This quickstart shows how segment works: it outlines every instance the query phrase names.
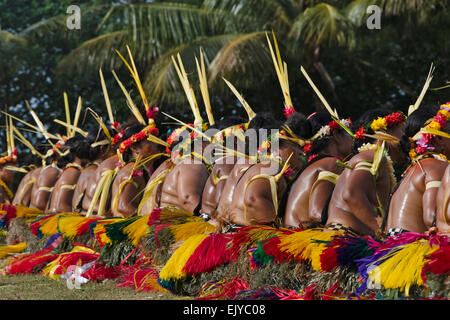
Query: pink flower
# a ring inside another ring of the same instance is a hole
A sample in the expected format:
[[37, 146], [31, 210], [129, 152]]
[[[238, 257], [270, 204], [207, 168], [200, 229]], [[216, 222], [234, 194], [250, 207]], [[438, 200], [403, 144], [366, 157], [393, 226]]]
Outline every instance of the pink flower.
[[141, 171], [133, 171], [132, 176], [133, 178], [137, 177], [141, 177], [143, 176], [143, 172]]
[[284, 177], [290, 177], [294, 172], [295, 171], [291, 168], [287, 168], [283, 174]]
[[294, 106], [287, 106], [283, 111], [284, 114], [286, 118], [288, 118], [296, 112], [296, 110], [292, 107]]

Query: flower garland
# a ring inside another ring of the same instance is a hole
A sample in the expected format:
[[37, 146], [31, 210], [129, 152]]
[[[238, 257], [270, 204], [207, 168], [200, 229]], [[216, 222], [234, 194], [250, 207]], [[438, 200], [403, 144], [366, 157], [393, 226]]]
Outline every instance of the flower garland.
[[361, 139], [365, 140], [366, 137], [363, 135], [371, 129], [375, 132], [376, 131], [385, 131], [389, 128], [394, 126], [403, 124], [407, 118], [400, 112], [395, 112], [383, 117], [379, 117], [370, 123], [360, 127], [358, 131], [355, 134], [355, 139]]
[[[341, 128], [340, 124], [336, 121], [334, 120], [332, 121], [326, 125], [321, 127], [317, 133], [313, 136], [312, 141], [317, 140], [319, 140], [329, 136], [337, 129]], [[311, 152], [312, 148], [312, 143], [306, 143], [304, 147], [303, 146], [303, 151], [305, 155]], [[341, 119], [340, 122], [347, 127], [351, 127], [352, 123], [351, 119]], [[318, 155], [313, 155], [309, 158], [308, 162], [310, 162]]]
[[[397, 183], [397, 178], [395, 177], [395, 173], [394, 169], [393, 162], [386, 149], [385, 149], [383, 154], [387, 161], [387, 165], [390, 177], [391, 183], [391, 187], [393, 188]], [[369, 143], [365, 143], [360, 147], [358, 148], [358, 152], [374, 150], [377, 146], [376, 144]]]
[[450, 119], [450, 101], [445, 104], [441, 105], [438, 112], [431, 122], [430, 122], [425, 126], [425, 130], [418, 136], [418, 140], [416, 142], [416, 147], [409, 152], [411, 159], [415, 158], [419, 155], [423, 154], [428, 151], [433, 151], [435, 148], [431, 146], [431, 142], [435, 134], [425, 132], [428, 130], [441, 131], [445, 128], [447, 123]]
[[5, 156], [0, 158], [0, 165], [2, 165], [8, 163], [16, 163], [18, 158], [18, 153], [16, 148], [14, 148], [14, 150], [11, 155]]
[[[329, 136], [333, 133], [334, 130], [341, 128], [340, 124], [336, 121], [334, 120], [332, 121], [326, 125], [321, 127], [317, 133], [315, 134], [311, 140], [317, 140], [322, 139]], [[340, 122], [347, 127], [351, 127], [352, 123], [350, 119], [341, 119]]]
[[130, 146], [138, 142], [148, 138], [149, 135], [158, 136], [159, 132], [159, 130], [155, 127], [146, 127], [146, 128], [139, 132], [140, 133], [135, 134], [126, 140], [121, 143], [119, 147], [119, 151], [120, 153], [124, 153]]

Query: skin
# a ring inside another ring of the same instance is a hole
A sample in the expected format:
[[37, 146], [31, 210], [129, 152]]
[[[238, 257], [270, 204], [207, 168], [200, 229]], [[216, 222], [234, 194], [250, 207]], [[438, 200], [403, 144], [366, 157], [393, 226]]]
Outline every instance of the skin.
[[[175, 166], [167, 176], [162, 186], [160, 202], [160, 207], [175, 206], [183, 209], [188, 212], [193, 213], [200, 203], [204, 187], [209, 176], [209, 172], [206, 166], [199, 160], [192, 157], [187, 157], [177, 161]], [[197, 153], [202, 154], [208, 144], [207, 142], [202, 142], [200, 149]]]
[[[7, 170], [5, 167], [7, 166], [2, 166], [0, 169], [0, 177], [3, 181], [5, 184], [9, 186], [13, 181], [14, 180], [15, 172], [11, 170]], [[10, 205], [11, 201], [8, 197], [6, 192], [5, 191], [1, 186], [0, 189], [0, 203], [5, 203]]]
[[[140, 215], [147, 215], [151, 213], [153, 209], [157, 208], [160, 202], [162, 187], [163, 183], [159, 183], [153, 190], [151, 195], [149, 199], [143, 205], [141, 210]], [[174, 164], [171, 159], [167, 159], [154, 171], [149, 180], [145, 188], [147, 188], [154, 178], [164, 171], [173, 169]]]
[[[56, 183], [50, 200], [50, 212], [71, 212], [72, 208], [72, 201], [74, 193], [74, 190], [61, 187], [64, 185], [76, 185], [81, 174], [81, 170], [78, 168], [70, 167], [63, 170]], [[81, 160], [77, 158], [74, 162], [81, 165]]]
[[[133, 183], [127, 183], [120, 194], [117, 208], [111, 207], [112, 216], [128, 218], [136, 214], [142, 194], [140, 191], [144, 189], [146, 185], [145, 179], [141, 176], [132, 177]], [[136, 158], [140, 156], [144, 159], [145, 158], [159, 152], [157, 145], [144, 139], [142, 142], [135, 144], [130, 147], [133, 158]], [[120, 184], [124, 181], [129, 179], [133, 172], [134, 162], [129, 162], [122, 168], [120, 170], [115, 178], [111, 188], [111, 199], [114, 199], [120, 190]], [[148, 170], [152, 171], [153, 160], [145, 164]]]
[[[270, 182], [266, 179], [257, 179], [250, 181], [257, 175], [267, 173], [267, 169], [275, 164], [277, 168], [276, 172], [280, 171], [282, 167], [278, 162], [270, 161], [262, 161], [249, 168], [238, 182], [235, 188], [229, 212], [229, 214], [224, 217], [226, 222], [234, 223], [240, 225], [249, 225], [264, 224], [273, 222], [277, 216], [271, 189]], [[293, 154], [289, 163], [294, 168], [301, 168], [300, 153], [300, 147], [289, 142], [280, 147], [278, 153], [272, 152], [272, 157], [280, 156], [283, 162], [287, 160], [291, 154]], [[286, 189], [287, 184], [286, 180], [283, 176], [276, 182], [277, 198], [281, 200], [281, 196]]]
[[[227, 181], [227, 179], [220, 180], [216, 185], [214, 182], [213, 174], [210, 175], [205, 185], [202, 196], [202, 205], [200, 213], [205, 213], [209, 214], [218, 207], [219, 202]], [[227, 157], [227, 159], [224, 159], [223, 163], [217, 163], [213, 165], [213, 170], [216, 177], [218, 178], [229, 175], [233, 169], [237, 158], [233, 157]], [[229, 160], [229, 159], [232, 159], [231, 164]]]
[[200, 201], [204, 186], [209, 176], [209, 173], [205, 165], [195, 162], [191, 158], [187, 158], [175, 165], [175, 166], [167, 176], [163, 184], [161, 192], [161, 207], [174, 206], [180, 207], [188, 212], [193, 213]]
[[89, 185], [89, 181], [93, 175], [95, 175], [96, 169], [97, 171], [98, 165], [96, 164], [91, 164], [87, 166], [87, 167], [83, 169], [78, 179], [76, 188], [75, 188], [72, 200], [72, 210], [75, 212], [79, 212], [85, 215], [89, 207], [90, 202], [84, 201], [84, 197], [79, 205], [77, 202], [80, 197], [85, 195]]
[[[409, 231], [423, 233], [430, 229], [438, 209], [443, 210], [437, 203], [437, 197], [440, 188], [430, 188], [426, 191], [426, 183], [433, 181], [441, 181], [448, 165], [447, 161], [443, 161], [438, 159], [429, 158], [420, 160], [418, 164], [414, 164], [406, 174], [400, 185], [392, 197], [386, 229], [395, 228], [402, 228]], [[434, 136], [431, 141], [436, 153], [445, 155], [446, 157], [450, 156], [450, 139], [438, 136]], [[450, 132], [450, 125], [448, 122], [444, 131]], [[444, 196], [440, 195], [441, 202]], [[443, 218], [441, 211], [439, 211], [442, 218]]]
[[[341, 174], [334, 190], [329, 204], [327, 226], [333, 223], [339, 223], [351, 228], [362, 235], [379, 235], [382, 233], [381, 228], [382, 219], [375, 208], [379, 206], [377, 195], [382, 208], [386, 207], [388, 201], [390, 190], [392, 189], [387, 159], [383, 156], [378, 169], [378, 175], [375, 180], [371, 173], [365, 170], [351, 170], [347, 168]], [[346, 164], [353, 168], [361, 161], [373, 161], [374, 154], [373, 150], [359, 152]], [[388, 130], [388, 133], [400, 139], [403, 133], [403, 126], [398, 126]], [[404, 158], [398, 149], [398, 145], [388, 143], [390, 154], [393, 152], [398, 155], [397, 160], [403, 160]]]
[[420, 233], [426, 232], [431, 226], [433, 222], [437, 205], [436, 198], [439, 188], [430, 188], [426, 191], [426, 183], [433, 181], [440, 181], [447, 166], [446, 162], [436, 159], [429, 158], [420, 160], [418, 164], [412, 166], [407, 172], [400, 185], [391, 198], [388, 219], [386, 226], [386, 230], [393, 228], [402, 228], [409, 231]]
[[61, 170], [58, 169], [52, 166], [46, 166], [45, 168], [41, 168], [39, 175], [36, 182], [33, 186], [31, 197], [30, 207], [39, 209], [45, 211], [47, 207], [48, 202], [50, 199], [50, 192], [43, 190], [39, 190], [40, 187], [45, 187], [50, 188], [54, 186], [59, 177]]
[[289, 194], [284, 217], [284, 225], [292, 227], [307, 226], [313, 223], [319, 223], [321, 219], [322, 210], [326, 204], [326, 202], [333, 191], [335, 186], [330, 181], [319, 181], [312, 193], [311, 190], [318, 177], [320, 172], [325, 171], [329, 171], [340, 175], [344, 171], [342, 167], [337, 165], [336, 158], [328, 157], [319, 160], [313, 163], [305, 169], [294, 183]]
[[225, 184], [216, 210], [211, 211], [211, 223], [216, 224], [220, 224], [224, 221], [229, 221], [229, 215], [233, 207], [233, 197], [237, 184], [244, 174], [246, 170], [255, 164], [248, 159], [240, 158], [238, 162], [234, 165]]
[[[20, 183], [14, 196], [12, 203], [14, 205], [28, 206], [31, 198], [32, 185], [27, 183], [33, 179], [33, 173], [38, 170], [40, 168], [36, 168], [31, 170], [22, 178]], [[22, 196], [20, 200], [19, 202], [19, 197], [22, 192]]]
[[436, 218], [436, 227], [439, 233], [446, 234], [450, 234], [450, 203], [449, 205], [450, 200], [447, 200], [446, 207], [444, 209], [444, 204], [445, 198], [450, 188], [450, 165], [448, 165], [441, 181], [441, 186], [438, 191], [436, 203], [437, 203]]
[[[294, 183], [289, 194], [284, 217], [284, 226], [297, 227], [301, 226], [306, 227], [313, 223], [318, 224], [321, 220], [322, 211], [326, 204], [334, 189], [335, 185], [328, 181], [322, 181], [318, 182], [313, 191], [312, 189], [321, 171], [329, 171], [339, 175], [343, 172], [343, 167], [338, 165], [335, 157], [328, 157], [319, 160], [308, 166], [300, 175]], [[320, 154], [329, 155], [341, 158], [346, 158], [351, 154], [352, 138], [343, 130], [338, 132], [334, 132], [327, 145]]]
[[[103, 172], [109, 170], [113, 170], [117, 167], [117, 163], [119, 160], [118, 155], [114, 154], [108, 157], [100, 163], [94, 173], [88, 180], [88, 186], [86, 190], [82, 205], [83, 210], [87, 211], [90, 205], [98, 184], [102, 176]], [[98, 212], [99, 203], [98, 201], [94, 207], [94, 212]], [[109, 203], [109, 201], [106, 202]]]

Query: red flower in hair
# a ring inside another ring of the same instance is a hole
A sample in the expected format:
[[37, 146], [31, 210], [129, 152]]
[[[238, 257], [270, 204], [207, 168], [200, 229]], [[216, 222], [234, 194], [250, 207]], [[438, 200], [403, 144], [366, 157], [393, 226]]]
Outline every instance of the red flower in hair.
[[310, 152], [312, 148], [312, 145], [310, 144], [306, 144], [303, 149], [303, 152], [306, 154]]
[[328, 125], [331, 131], [332, 131], [340, 127], [340, 125], [335, 121], [333, 121], [328, 124]]
[[154, 118], [158, 115], [159, 111], [159, 108], [155, 107], [151, 109], [149, 108], [146, 113], [147, 118], [150, 119]]
[[439, 113], [434, 117], [434, 121], [435, 121], [439, 124], [441, 128], [445, 128], [447, 120], [446, 116], [443, 114]]
[[403, 114], [399, 112], [395, 112], [385, 117], [386, 122], [389, 127], [403, 123], [405, 120], [405, 118]]
[[355, 134], [355, 138], [358, 139], [365, 139], [364, 132], [365, 131], [364, 127], [361, 127]]
[[296, 112], [296, 111], [293, 106], [287, 106], [283, 111], [284, 114], [286, 118], [288, 118]]
[[112, 124], [113, 128], [117, 130], [120, 125], [120, 123], [119, 122], [115, 122]]
[[312, 155], [308, 158], [308, 162], [310, 162], [317, 157], [318, 157], [318, 154], [313, 154], [315, 155]]

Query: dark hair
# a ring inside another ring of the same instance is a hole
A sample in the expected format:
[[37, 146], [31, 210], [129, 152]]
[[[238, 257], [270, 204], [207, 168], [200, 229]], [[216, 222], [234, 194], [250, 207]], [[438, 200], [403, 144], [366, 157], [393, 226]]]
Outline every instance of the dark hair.
[[408, 137], [413, 137], [424, 125], [427, 120], [435, 116], [439, 110], [439, 106], [430, 105], [420, 107], [415, 111], [406, 119], [405, 126], [405, 135]]
[[247, 121], [243, 118], [239, 116], [228, 116], [230, 117], [225, 117], [221, 118], [218, 122], [217, 121], [214, 127], [220, 131], [233, 126], [246, 123]]
[[[139, 124], [134, 124], [126, 128], [125, 130], [121, 141], [124, 141], [130, 138], [134, 135], [142, 131], [146, 126], [142, 124], [138, 123]], [[132, 154], [131, 152], [131, 148], [128, 148], [123, 154], [123, 158], [126, 163], [130, 160]], [[134, 144], [136, 146], [140, 145], [143, 141], [140, 141]], [[120, 141], [117, 145], [119, 146], [121, 142]]]
[[[362, 114], [358, 120], [353, 124], [351, 128], [353, 132], [357, 132], [361, 127], [366, 126], [379, 117], [384, 117], [390, 114], [391, 112], [384, 108], [374, 108], [376, 109], [371, 109]], [[352, 149], [353, 153], [356, 154], [358, 153], [358, 149], [365, 143], [373, 143], [375, 139], [367, 137], [364, 139], [354, 139]], [[374, 133], [372, 129], [368, 128], [368, 133]]]
[[58, 158], [57, 161], [57, 165], [60, 169], [64, 169], [67, 165], [75, 160], [74, 154], [70, 153], [66, 155]]
[[[46, 160], [47, 164], [52, 163], [52, 162], [57, 160], [60, 156], [58, 152], [56, 150], [53, 154], [46, 158]], [[58, 140], [54, 139], [47, 139], [54, 145], [56, 145], [57, 144]], [[47, 147], [44, 154], [53, 148], [54, 147], [50, 144], [45, 147]]]
[[[286, 119], [284, 123], [281, 127], [281, 130], [283, 130], [283, 127], [286, 126], [297, 136], [300, 138], [305, 139], [311, 137], [311, 126], [309, 122], [306, 118], [306, 116], [301, 113], [297, 112], [295, 112]], [[280, 147], [282, 147], [286, 142], [286, 140], [282, 139], [280, 139]]]
[[400, 140], [400, 150], [408, 155], [410, 150], [412, 146], [409, 140], [411, 138], [423, 127], [428, 119], [432, 118], [436, 115], [439, 110], [439, 106], [430, 105], [420, 107], [416, 110], [406, 119], [405, 126], [405, 133]]
[[[99, 126], [94, 128], [89, 131], [87, 136], [86, 138], [87, 142], [89, 145], [89, 161], [93, 161], [97, 159], [102, 153], [107, 152], [108, 148], [110, 148], [110, 145], [102, 145], [94, 147], [90, 146], [93, 144], [100, 141], [108, 139], [103, 129]], [[108, 131], [111, 137], [115, 135], [113, 131], [108, 129]]]
[[74, 158], [76, 157], [83, 160], [89, 160], [90, 158], [90, 146], [89, 141], [85, 138], [81, 136], [76, 136], [69, 139], [65, 142], [65, 147], [69, 148], [70, 152], [70, 154], [72, 154]]
[[257, 130], [262, 129], [279, 129], [281, 126], [281, 122], [275, 119], [271, 113], [267, 112], [263, 112], [256, 114], [256, 116], [249, 122], [248, 129], [253, 129]]
[[[321, 128], [329, 124], [333, 119], [329, 113], [317, 112], [312, 115], [308, 119], [311, 129], [311, 135], [307, 138], [310, 138], [317, 134]], [[315, 139], [311, 144], [311, 149], [310, 154], [317, 154], [321, 152], [327, 145], [330, 137], [325, 137], [321, 139]]]

